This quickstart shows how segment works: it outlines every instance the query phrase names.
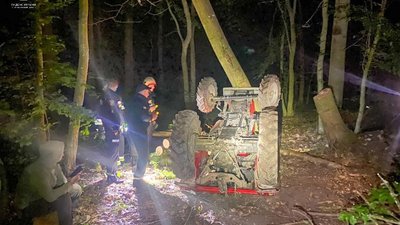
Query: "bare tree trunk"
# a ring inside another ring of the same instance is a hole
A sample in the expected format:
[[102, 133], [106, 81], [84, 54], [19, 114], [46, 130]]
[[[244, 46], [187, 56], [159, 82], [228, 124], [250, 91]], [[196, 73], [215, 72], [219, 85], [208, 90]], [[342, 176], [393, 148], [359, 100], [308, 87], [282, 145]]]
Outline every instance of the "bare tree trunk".
[[192, 28], [192, 32], [190, 44], [190, 100], [191, 102], [195, 102], [196, 94], [196, 60], [195, 41], [194, 35], [195, 33], [195, 27], [193, 22], [195, 18], [195, 10], [193, 4], [191, 6], [191, 12]]
[[302, 40], [298, 40], [301, 45], [298, 50], [297, 59], [296, 61], [298, 62], [298, 71], [297, 73], [300, 80], [299, 81], [299, 86], [298, 101], [298, 105], [302, 105], [304, 104], [305, 90], [305, 83], [304, 58], [304, 43], [302, 39], [302, 34], [300, 34], [299, 37]]
[[35, 26], [36, 50], [36, 57], [37, 73], [36, 72], [37, 101], [39, 110], [38, 119], [38, 132], [37, 137], [39, 142], [43, 142], [47, 140], [45, 129], [46, 124], [45, 122], [46, 110], [44, 102], [44, 68], [43, 43], [43, 38], [42, 15], [41, 11], [44, 6], [45, 2], [43, 0], [39, 0], [37, 4], [37, 8]]
[[[89, 58], [88, 28], [88, 6], [89, 8], [88, 0], [79, 0], [79, 23], [78, 27], [79, 43], [79, 61], [77, 75], [77, 82], [75, 87], [74, 98], [74, 104], [78, 106], [82, 106], [84, 98], [85, 88], [87, 81]], [[66, 162], [67, 170], [70, 171], [75, 167], [77, 150], [78, 146], [78, 140], [80, 124], [80, 119], [76, 118], [71, 120], [69, 126], [68, 134], [66, 144]]]
[[295, 82], [295, 76], [294, 65], [296, 50], [296, 30], [295, 25], [296, 27], [295, 20], [296, 6], [297, 0], [293, 0], [293, 8], [290, 4], [289, 0], [285, 0], [286, 4], [286, 8], [288, 12], [289, 16], [290, 24], [290, 35], [289, 56], [289, 68], [288, 73], [289, 71], [288, 93], [287, 112], [287, 116], [294, 116], [294, 102]]
[[181, 50], [181, 57], [182, 73], [184, 93], [184, 100], [185, 106], [189, 107], [190, 103], [190, 99], [189, 78], [189, 74], [187, 60], [187, 52], [191, 38], [192, 32], [192, 26], [190, 14], [189, 7], [186, 0], [182, 0], [182, 2], [186, 23], [186, 35], [184, 39], [180, 31], [180, 27], [178, 22], [176, 18], [171, 9], [169, 1], [167, 1], [168, 7], [168, 9], [176, 25], [176, 28], [179, 36], [181, 40], [182, 49]]
[[335, 5], [334, 22], [333, 20], [332, 35], [331, 47], [330, 58], [329, 79], [328, 84], [332, 87], [337, 106], [340, 108], [342, 107], [345, 69], [346, 45], [347, 41], [348, 21], [348, 14], [350, 6], [350, 0], [336, 0]]
[[[130, 92], [134, 91], [135, 79], [135, 73], [134, 68], [135, 70], [134, 54], [133, 33], [133, 24], [128, 22], [129, 23], [125, 23], [124, 31], [125, 35], [124, 40], [124, 48], [125, 52], [124, 59], [124, 74], [123, 78], [124, 84], [124, 96], [128, 96]], [[131, 21], [133, 20], [132, 13], [131, 11], [127, 11], [126, 14], [126, 19], [127, 21]]]
[[163, 14], [160, 14], [158, 18], [158, 33], [157, 40], [158, 58], [158, 68], [159, 82], [160, 84], [164, 84], [165, 77], [163, 65], [163, 24]]
[[234, 54], [221, 28], [214, 11], [209, 1], [210, 0], [192, 0], [193, 4], [203, 26], [207, 36], [214, 51], [226, 74], [229, 80], [233, 87], [250, 87], [251, 85], [248, 79]]
[[95, 64], [96, 66], [95, 60], [96, 62], [94, 51], [95, 48], [94, 43], [94, 29], [93, 25], [94, 21], [94, 7], [93, 0], [89, 0], [89, 10], [88, 23], [89, 41], [89, 68], [91, 72], [95, 71]]
[[325, 88], [318, 93], [313, 99], [317, 109], [317, 111], [322, 120], [325, 133], [330, 145], [330, 147], [340, 149], [346, 148], [348, 147], [357, 140], [356, 135], [352, 131], [347, 128], [342, 119], [339, 112], [334, 99], [333, 94], [330, 88]]
[[192, 101], [190, 93], [189, 80], [189, 74], [187, 60], [187, 52], [190, 42], [192, 38], [192, 24], [189, 6], [188, 5], [187, 0], [182, 0], [183, 9], [185, 17], [186, 23], [186, 36], [182, 43], [182, 52], [181, 56], [182, 72], [184, 80], [183, 79], [184, 87], [184, 95], [185, 105], [188, 106], [190, 105]]
[[286, 117], [287, 115], [286, 99], [287, 93], [287, 84], [286, 80], [288, 79], [283, 79], [285, 73], [284, 68], [284, 52], [285, 34], [283, 31], [281, 35], [280, 55], [280, 71], [282, 78], [282, 88], [283, 92], [281, 96], [282, 102], [282, 108], [283, 116]]
[[357, 118], [354, 132], [357, 134], [361, 131], [361, 124], [364, 113], [365, 107], [365, 101], [366, 83], [369, 72], [376, 49], [381, 36], [382, 19], [383, 19], [386, 7], [387, 1], [388, 0], [382, 0], [381, 4], [381, 8], [378, 16], [379, 22], [377, 25], [375, 36], [373, 41], [372, 46], [368, 46], [366, 53], [367, 55], [367, 60], [365, 64], [364, 66], [363, 64], [363, 75], [360, 88], [360, 101], [359, 110]]
[[[317, 91], [319, 92], [323, 89], [324, 85], [323, 77], [324, 61], [325, 54], [326, 50], [326, 41], [328, 26], [328, 10], [329, 0], [321, 0], [323, 1], [322, 6], [322, 27], [320, 37], [320, 45], [319, 43], [320, 49], [317, 64]], [[319, 134], [323, 134], [323, 125], [320, 117], [318, 117], [318, 128], [317, 130]]]
[[[304, 57], [305, 59], [304, 46], [304, 36], [302, 28], [300, 28], [298, 32], [298, 42], [300, 46], [298, 46], [298, 49], [296, 53], [296, 64], [298, 64], [297, 69], [297, 75], [299, 79], [298, 90], [298, 100], [297, 105], [303, 106], [302, 105], [304, 104], [305, 90], [305, 62]], [[301, 25], [303, 23], [303, 19], [302, 6], [300, 0], [299, 3], [299, 21]]]
[[269, 29], [268, 40], [268, 47], [272, 47], [273, 41], [274, 27], [275, 19], [277, 11], [275, 8], [273, 15], [272, 23], [270, 24], [272, 24], [270, 30]]

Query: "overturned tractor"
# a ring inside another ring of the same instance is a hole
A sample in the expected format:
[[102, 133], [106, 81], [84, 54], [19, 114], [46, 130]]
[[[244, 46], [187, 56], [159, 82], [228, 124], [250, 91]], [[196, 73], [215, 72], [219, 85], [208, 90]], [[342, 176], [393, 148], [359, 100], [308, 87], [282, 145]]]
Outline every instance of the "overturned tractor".
[[198, 191], [203, 191], [225, 193], [268, 194], [274, 194], [279, 189], [279, 147], [280, 143], [278, 106], [280, 101], [281, 86], [277, 75], [267, 75], [262, 80], [259, 87], [249, 88], [223, 88], [223, 96], [218, 96], [217, 85], [214, 79], [210, 77], [203, 78], [200, 82], [197, 89], [197, 106], [201, 112], [208, 113], [217, 108], [219, 112], [218, 117], [208, 132], [202, 131], [198, 114], [190, 110], [179, 111], [175, 116], [172, 133], [170, 138], [171, 144], [170, 156], [173, 170], [177, 177], [194, 185], [193, 188]]

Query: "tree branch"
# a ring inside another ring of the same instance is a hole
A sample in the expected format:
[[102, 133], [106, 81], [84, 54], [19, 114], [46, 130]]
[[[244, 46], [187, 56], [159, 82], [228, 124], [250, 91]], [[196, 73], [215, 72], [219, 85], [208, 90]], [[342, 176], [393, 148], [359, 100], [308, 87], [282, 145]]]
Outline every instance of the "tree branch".
[[282, 18], [284, 25], [285, 29], [286, 39], [289, 47], [290, 49], [290, 42], [289, 37], [290, 39], [288, 28], [287, 22], [285, 16], [284, 9], [283, 11], [282, 6], [279, 0], [277, 2], [277, 4], [279, 9], [281, 13]]
[[299, 213], [299, 214], [305, 216], [303, 217], [307, 217], [306, 218], [311, 225], [315, 225], [315, 221], [314, 223], [312, 216], [302, 207], [298, 205], [294, 206], [296, 207], [296, 209], [292, 209], [292, 211]]
[[[96, 25], [101, 23], [107, 21], [111, 20], [117, 23], [140, 23], [144, 21], [142, 20], [135, 20], [127, 21], [119, 20], [117, 19], [120, 14], [125, 6], [130, 3], [130, 0], [126, 0], [126, 1], [120, 4], [116, 4], [104, 3], [107, 5], [111, 7], [118, 7], [118, 9], [116, 9], [105, 11], [106, 12], [116, 12], [114, 15], [106, 18], [101, 19], [93, 23], [92, 25]], [[151, 15], [157, 15], [151, 12], [154, 6], [155, 8], [156, 4], [157, 3], [161, 2], [160, 0], [153, 2], [149, 1], [151, 0], [146, 0], [150, 5], [149, 9], [147, 11], [144, 15], [150, 14]], [[143, 5], [140, 0], [138, 5], [142, 6]], [[138, 4], [132, 4], [132, 7], [134, 7]], [[159, 13], [162, 13], [166, 10], [163, 11]]]
[[180, 30], [180, 27], [176, 17], [172, 11], [171, 6], [169, 1], [167, 0], [168, 10], [170, 12], [171, 16], [173, 19], [175, 23], [177, 30], [178, 35], [182, 43], [184, 40], [182, 34]]
[[400, 210], [400, 203], [398, 197], [397, 199], [398, 194], [395, 193], [395, 192], [387, 180], [385, 180], [378, 172], [377, 176], [381, 179], [383, 183], [388, 189], [392, 198], [394, 199], [395, 203], [399, 210]]

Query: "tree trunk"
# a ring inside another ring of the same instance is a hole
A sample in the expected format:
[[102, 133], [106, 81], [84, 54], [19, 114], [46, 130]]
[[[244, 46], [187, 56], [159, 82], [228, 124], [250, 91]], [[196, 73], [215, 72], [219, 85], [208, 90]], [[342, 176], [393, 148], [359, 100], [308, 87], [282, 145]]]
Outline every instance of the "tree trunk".
[[[325, 54], [326, 50], [326, 41], [328, 26], [328, 10], [329, 0], [321, 0], [323, 1], [322, 6], [322, 27], [320, 37], [320, 44], [319, 42], [320, 49], [317, 64], [317, 91], [319, 92], [323, 89], [324, 85], [323, 77], [324, 61]], [[320, 117], [318, 117], [318, 128], [317, 130], [319, 134], [323, 134], [323, 127], [322, 122]]]
[[287, 116], [294, 116], [294, 102], [295, 82], [295, 76], [294, 65], [296, 50], [296, 30], [295, 25], [296, 27], [295, 20], [296, 6], [297, 0], [293, 0], [293, 9], [290, 4], [289, 0], [286, 0], [286, 7], [289, 15], [290, 25], [290, 35], [289, 56], [289, 65], [288, 72], [289, 76], [288, 87], [288, 93], [287, 112]]
[[227, 40], [221, 28], [214, 11], [209, 1], [210, 0], [192, 0], [193, 4], [199, 17], [207, 36], [214, 51], [226, 74], [229, 80], [233, 87], [252, 87], [248, 79], [229, 45]]
[[184, 98], [185, 106], [189, 107], [191, 103], [189, 81], [189, 73], [187, 61], [187, 53], [190, 42], [192, 38], [191, 39], [192, 33], [192, 24], [190, 12], [187, 0], [182, 0], [183, 9], [185, 17], [186, 23], [186, 36], [182, 43], [182, 52], [181, 57], [182, 71], [184, 87]]
[[341, 149], [348, 147], [357, 140], [355, 135], [352, 131], [347, 128], [342, 119], [334, 99], [333, 94], [330, 88], [326, 88], [317, 93], [319, 94], [313, 97], [318, 113], [321, 118], [326, 136], [328, 140], [330, 147], [334, 148]]
[[192, 28], [192, 32], [190, 44], [190, 100], [191, 102], [195, 102], [197, 88], [196, 87], [196, 60], [195, 41], [194, 35], [195, 33], [195, 27], [193, 22], [195, 17], [195, 10], [193, 4], [191, 6], [191, 12]]
[[89, 10], [88, 23], [89, 41], [89, 67], [90, 71], [94, 72], [96, 63], [94, 62], [96, 61], [95, 59], [94, 48], [95, 50], [94, 41], [94, 31], [93, 27], [94, 17], [94, 7], [93, 0], [89, 0]]
[[[85, 87], [87, 80], [89, 57], [88, 29], [88, 6], [89, 8], [88, 0], [79, 0], [79, 23], [78, 27], [79, 43], [79, 60], [77, 74], [77, 82], [75, 87], [74, 98], [73, 103], [78, 106], [82, 106], [84, 98]], [[75, 167], [77, 150], [78, 146], [78, 140], [80, 124], [80, 118], [75, 118], [70, 121], [67, 139], [66, 144], [66, 162], [67, 170], [70, 171]]]
[[163, 65], [163, 13], [161, 13], [158, 18], [158, 34], [157, 38], [158, 62], [158, 68], [159, 82], [160, 84], [164, 84], [165, 77]]
[[39, 112], [37, 116], [38, 120], [38, 132], [37, 137], [39, 142], [43, 142], [47, 140], [45, 129], [46, 124], [45, 123], [45, 113], [46, 111], [44, 101], [44, 68], [43, 43], [43, 36], [42, 15], [42, 11], [45, 4], [43, 0], [39, 0], [37, 4], [37, 9], [35, 21], [35, 27], [36, 49], [36, 63], [37, 69], [36, 78], [37, 96], [38, 112]]
[[[305, 62], [304, 57], [305, 59], [304, 50], [304, 37], [303, 30], [301, 27], [298, 31], [298, 42], [299, 44], [298, 49], [296, 53], [297, 75], [299, 79], [298, 90], [298, 100], [296, 105], [300, 105], [300, 106], [304, 105], [305, 101], [304, 102], [305, 92]], [[299, 2], [299, 23], [303, 25], [303, 19], [302, 6], [300, 0]]]
[[288, 116], [287, 115], [286, 98], [285, 98], [287, 95], [287, 84], [286, 79], [283, 79], [285, 73], [284, 68], [284, 52], [285, 34], [283, 31], [281, 35], [280, 52], [280, 71], [282, 79], [282, 88], [283, 92], [281, 96], [282, 102], [282, 112], [284, 117]]
[[[151, 69], [153, 68], [153, 54], [154, 50], [153, 41], [153, 34], [151, 31], [149, 35], [148, 33], [149, 38], [148, 36], [149, 46], [150, 46], [149, 49], [149, 56], [148, 60], [149, 60], [148, 64]], [[150, 28], [150, 30], [154, 29], [155, 28]]]
[[298, 50], [297, 59], [298, 67], [298, 71], [297, 73], [300, 81], [299, 82], [298, 102], [297, 104], [299, 105], [303, 105], [305, 101], [304, 102], [305, 92], [305, 83], [304, 58], [304, 46], [302, 38], [302, 34], [300, 34], [299, 37], [300, 38], [299, 42], [301, 45]]
[[[134, 87], [135, 83], [134, 81], [135, 75], [134, 69], [135, 69], [134, 55], [133, 57], [134, 52], [133, 37], [133, 24], [128, 22], [129, 23], [125, 23], [124, 31], [125, 35], [124, 40], [124, 54], [125, 52], [124, 59], [124, 74], [123, 78], [124, 90], [124, 96], [128, 96], [130, 93], [134, 91]], [[126, 19], [127, 21], [131, 21], [133, 20], [132, 13], [129, 9], [126, 13]]]
[[382, 20], [384, 16], [387, 1], [386, 0], [382, 0], [381, 5], [381, 10], [378, 16], [379, 24], [378, 22], [374, 40], [373, 41], [372, 46], [368, 46], [366, 53], [367, 55], [367, 61], [363, 67], [363, 75], [360, 88], [360, 101], [359, 110], [357, 118], [354, 132], [357, 134], [361, 131], [361, 124], [364, 113], [365, 107], [365, 101], [366, 83], [369, 72], [374, 56], [381, 34]]
[[343, 97], [344, 78], [345, 72], [345, 64], [346, 48], [348, 25], [348, 14], [350, 6], [350, 0], [336, 0], [335, 5], [334, 22], [333, 20], [332, 35], [331, 47], [330, 58], [329, 79], [328, 84], [332, 87], [337, 106], [340, 108], [342, 107]]
[[168, 7], [168, 9], [175, 23], [177, 31], [181, 41], [181, 47], [182, 45], [181, 54], [181, 60], [182, 72], [183, 86], [184, 102], [186, 107], [190, 107], [190, 99], [189, 78], [189, 74], [187, 60], [187, 52], [191, 38], [192, 33], [191, 28], [192, 30], [192, 26], [189, 8], [188, 4], [186, 0], [182, 0], [183, 9], [185, 17], [186, 25], [186, 35], [184, 39], [180, 31], [180, 27], [178, 21], [172, 11], [169, 1], [167, 1]]

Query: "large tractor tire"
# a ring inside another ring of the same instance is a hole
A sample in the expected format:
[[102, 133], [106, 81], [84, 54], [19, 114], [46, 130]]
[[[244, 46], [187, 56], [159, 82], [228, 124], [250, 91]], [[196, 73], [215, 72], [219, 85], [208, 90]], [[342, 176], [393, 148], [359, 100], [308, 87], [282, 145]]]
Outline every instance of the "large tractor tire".
[[176, 176], [181, 179], [185, 180], [190, 179], [195, 177], [195, 166], [194, 162], [196, 141], [197, 137], [201, 130], [199, 117], [196, 112], [189, 110], [185, 110], [177, 113], [173, 122], [173, 127], [172, 132], [170, 137], [171, 147], [170, 157], [172, 162], [171, 166]]
[[281, 88], [279, 79], [277, 75], [274, 75], [270, 74], [265, 76], [264, 77], [261, 82], [259, 88], [258, 100], [262, 110], [266, 109], [267, 108], [274, 108], [278, 106], [280, 100], [281, 94]]
[[275, 188], [275, 189], [279, 188], [279, 157], [280, 137], [279, 122], [280, 124], [278, 109], [281, 93], [281, 89], [279, 79], [276, 75], [267, 75], [262, 80], [260, 84], [258, 99], [262, 109], [260, 113], [259, 122], [258, 150], [257, 154], [256, 173], [256, 185], [258, 189], [263, 190], [271, 189]]
[[211, 77], [205, 77], [200, 81], [198, 86], [197, 88], [196, 99], [197, 105], [199, 110], [204, 113], [208, 113], [212, 111], [215, 107], [216, 103], [213, 99], [213, 97], [217, 96], [218, 94], [216, 81]]
[[279, 141], [278, 118], [278, 111], [264, 111], [260, 113], [259, 124], [258, 150], [257, 154], [256, 181], [257, 188], [263, 190], [277, 188], [279, 188]]

